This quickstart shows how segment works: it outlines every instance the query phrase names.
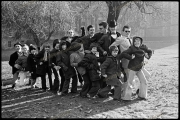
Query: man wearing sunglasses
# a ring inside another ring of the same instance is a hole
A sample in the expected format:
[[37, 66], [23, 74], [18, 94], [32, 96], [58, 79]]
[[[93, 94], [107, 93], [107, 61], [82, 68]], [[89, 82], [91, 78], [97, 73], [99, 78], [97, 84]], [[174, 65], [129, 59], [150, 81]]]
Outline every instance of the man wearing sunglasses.
[[[117, 38], [115, 42], [114, 40], [114, 44], [113, 42], [110, 46], [118, 46], [120, 47], [120, 51], [121, 53], [126, 50], [131, 46], [132, 40], [130, 37], [131, 29], [129, 26], [125, 25], [122, 30], [122, 36]], [[126, 82], [127, 79], [128, 73], [128, 66], [129, 60], [124, 58], [121, 60], [122, 66], [123, 70], [124, 68], [125, 75], [124, 73], [125, 77], [124, 76]]]

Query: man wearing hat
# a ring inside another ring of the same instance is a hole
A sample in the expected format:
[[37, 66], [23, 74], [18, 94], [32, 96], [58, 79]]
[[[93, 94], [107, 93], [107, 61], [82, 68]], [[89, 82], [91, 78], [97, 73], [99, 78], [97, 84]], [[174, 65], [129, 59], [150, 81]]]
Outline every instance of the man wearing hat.
[[17, 80], [18, 76], [19, 73], [17, 71], [19, 70], [13, 65], [15, 65], [15, 61], [19, 58], [18, 57], [22, 55], [21, 49], [22, 45], [20, 42], [18, 42], [14, 44], [15, 49], [16, 51], [10, 55], [9, 65], [12, 67], [13, 81], [12, 89], [13, 88], [15, 87], [15, 81]]
[[[120, 33], [116, 31], [117, 27], [117, 25], [116, 21], [112, 20], [111, 22], [110, 20], [109, 27], [110, 32], [107, 32], [109, 33], [103, 35], [98, 41], [97, 44], [98, 42], [98, 47], [100, 51], [99, 56], [100, 54], [101, 64], [106, 60], [106, 56], [109, 55], [110, 55], [109, 46], [115, 41], [117, 37], [121, 36], [121, 35]], [[106, 82], [102, 83], [103, 85], [100, 87], [102, 88], [106, 86], [104, 83]]]

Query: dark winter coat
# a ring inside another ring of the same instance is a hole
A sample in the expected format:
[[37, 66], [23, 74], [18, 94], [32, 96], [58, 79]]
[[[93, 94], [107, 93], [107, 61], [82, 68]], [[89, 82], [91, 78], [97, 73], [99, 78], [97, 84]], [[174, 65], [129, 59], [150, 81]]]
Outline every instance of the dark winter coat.
[[82, 67], [86, 68], [89, 75], [91, 81], [95, 81], [100, 80], [100, 77], [98, 72], [96, 71], [100, 71], [100, 70], [96, 56], [90, 51], [86, 51], [86, 53], [84, 57], [81, 62], [78, 63], [78, 66], [82, 66]]
[[[35, 61], [36, 59], [37, 65], [36, 74], [41, 75], [45, 75], [46, 73], [47, 68], [49, 68], [50, 69], [52, 65], [51, 60], [51, 58], [50, 60], [48, 55], [48, 61], [44, 61], [43, 59], [45, 51], [43, 50], [41, 51], [35, 56]], [[44, 64], [40, 65], [40, 63], [41, 62]]]
[[121, 77], [121, 73], [120, 62], [120, 60], [117, 55], [117, 58], [116, 58], [112, 56], [108, 56], [101, 66], [100, 65], [101, 69], [101, 73], [102, 75], [106, 74], [107, 76], [107, 78], [105, 78], [107, 84], [110, 85], [118, 85], [120, 84], [118, 79]]
[[61, 50], [59, 55], [57, 57], [56, 61], [58, 66], [62, 67], [62, 69], [66, 79], [68, 79], [76, 75], [76, 73], [74, 67], [71, 66], [70, 61], [70, 53], [67, 51], [65, 51]]
[[59, 53], [60, 55], [60, 50], [53, 49], [50, 53], [51, 57], [52, 66], [53, 66], [57, 65], [56, 60]]
[[12, 74], [14, 74], [17, 70], [18, 72], [18, 69], [14, 67], [15, 63], [15, 62], [18, 58], [18, 54], [17, 51], [13, 53], [10, 55], [9, 65], [12, 67]]
[[[145, 52], [149, 53], [147, 54], [151, 56], [152, 55], [152, 51], [151, 50], [147, 48], [147, 46], [141, 44], [141, 46], [139, 47], [135, 47], [134, 44], [134, 39], [133, 41], [133, 45], [130, 46], [129, 49], [125, 50], [126, 51], [122, 52], [121, 56], [127, 58], [125, 59], [129, 59], [130, 60], [128, 66], [128, 68], [134, 71], [139, 71], [142, 67], [144, 64], [144, 60]], [[132, 54], [136, 55], [135, 56], [134, 60], [133, 58], [132, 60]]]
[[35, 55], [33, 54], [29, 54], [29, 56], [27, 58], [27, 71], [31, 72], [35, 72], [36, 74], [36, 64]]
[[143, 44], [140, 46], [140, 50], [141, 48], [144, 52], [148, 53], [149, 59], [151, 58], [152, 54], [152, 50], [147, 47], [147, 46]]
[[[109, 48], [109, 46], [116, 40], [111, 37], [111, 33], [106, 33], [108, 34], [105, 34], [99, 39], [97, 43], [98, 43], [100, 51], [103, 53], [105, 50], [108, 54], [109, 55], [110, 55]], [[118, 38], [121, 34], [117, 32], [117, 36]]]
[[75, 42], [82, 43], [84, 48], [84, 50], [89, 50], [90, 44], [92, 43], [91, 40], [93, 38], [90, 38], [90, 35], [86, 35], [88, 36], [84, 36], [75, 40]]
[[[99, 39], [97, 43], [98, 43], [98, 49], [100, 58], [99, 56], [99, 58], [102, 64], [105, 60], [106, 58], [107, 57], [103, 55], [103, 52], [106, 51], [107, 53], [107, 55], [111, 55], [111, 53], [109, 51], [109, 46], [116, 40], [111, 37], [111, 33], [106, 33], [108, 34], [105, 34]], [[116, 32], [117, 36], [118, 38], [121, 34], [117, 32], [117, 34]]]

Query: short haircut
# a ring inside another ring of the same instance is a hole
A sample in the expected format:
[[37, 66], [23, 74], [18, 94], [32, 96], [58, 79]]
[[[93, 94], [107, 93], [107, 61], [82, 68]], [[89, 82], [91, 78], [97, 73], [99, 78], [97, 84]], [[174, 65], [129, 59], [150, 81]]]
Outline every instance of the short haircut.
[[108, 23], [106, 22], [102, 22], [98, 24], [100, 25], [98, 26], [104, 26], [102, 27], [106, 28], [108, 27]]
[[94, 26], [93, 25], [89, 25], [87, 28], [88, 32], [90, 28], [94, 28]]
[[132, 28], [127, 25], [125, 25], [122, 30], [123, 31], [126, 29], [124, 28], [130, 29]]

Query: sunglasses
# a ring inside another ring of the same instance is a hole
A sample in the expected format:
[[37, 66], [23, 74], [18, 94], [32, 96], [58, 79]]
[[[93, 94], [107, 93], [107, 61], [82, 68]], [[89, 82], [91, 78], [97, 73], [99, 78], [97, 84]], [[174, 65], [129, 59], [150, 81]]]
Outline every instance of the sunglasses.
[[132, 31], [125, 31], [126, 33], [129, 32], [130, 33]]

